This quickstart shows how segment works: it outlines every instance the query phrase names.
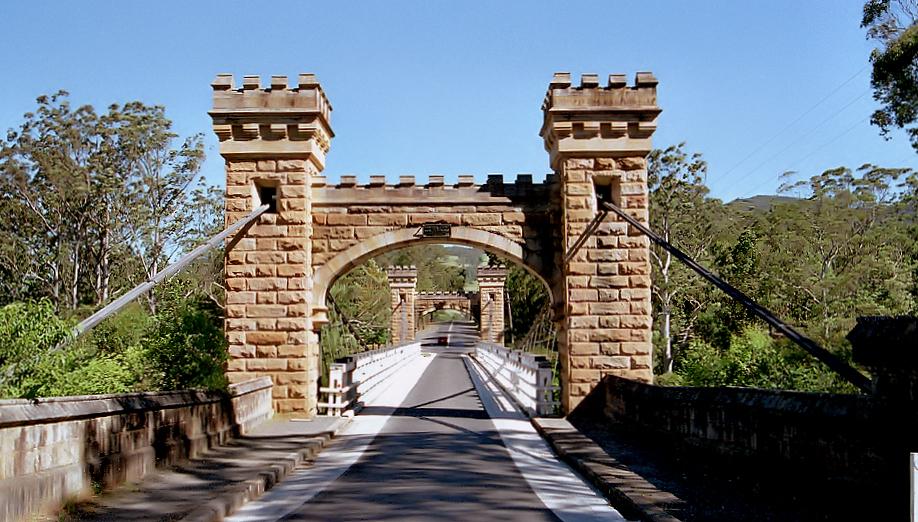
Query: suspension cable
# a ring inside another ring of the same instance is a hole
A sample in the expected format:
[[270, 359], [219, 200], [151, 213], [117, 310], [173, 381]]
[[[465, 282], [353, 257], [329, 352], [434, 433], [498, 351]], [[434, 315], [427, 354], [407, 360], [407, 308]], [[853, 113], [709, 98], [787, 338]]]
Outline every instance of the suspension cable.
[[866, 393], [873, 393], [873, 388], [871, 381], [861, 373], [838, 357], [776, 317], [771, 311], [760, 305], [741, 291], [706, 269], [689, 256], [668, 242], [614, 204], [599, 199], [601, 207], [618, 215], [645, 235], [651, 240], [665, 249], [686, 265], [743, 306], [755, 315], [773, 327], [850, 383]]
[[138, 285], [128, 292], [82, 321], [73, 330], [73, 340], [79, 337], [105, 319], [118, 311], [135, 299], [147, 292], [157, 285], [180, 271], [197, 258], [206, 252], [221, 245], [227, 237], [248, 226], [269, 208], [268, 203], [260, 206], [243, 218], [213, 237], [158, 273], [152, 278]]

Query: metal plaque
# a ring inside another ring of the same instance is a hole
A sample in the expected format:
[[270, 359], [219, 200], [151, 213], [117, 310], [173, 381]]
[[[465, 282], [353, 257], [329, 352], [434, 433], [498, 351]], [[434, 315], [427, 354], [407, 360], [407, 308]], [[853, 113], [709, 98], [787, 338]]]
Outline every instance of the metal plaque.
[[447, 223], [428, 223], [421, 226], [421, 233], [422, 237], [450, 237], [451, 233], [451, 225]]

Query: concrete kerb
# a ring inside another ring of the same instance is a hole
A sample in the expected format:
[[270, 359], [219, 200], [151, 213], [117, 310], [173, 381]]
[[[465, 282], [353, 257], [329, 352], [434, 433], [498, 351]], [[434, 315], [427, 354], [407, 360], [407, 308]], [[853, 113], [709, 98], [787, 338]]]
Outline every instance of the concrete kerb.
[[614, 458], [610, 456], [594, 442], [581, 433], [564, 418], [550, 418], [532, 417], [531, 423], [539, 433], [549, 444], [556, 455], [589, 481], [617, 508], [630, 519], [635, 518], [644, 522], [681, 522], [666, 510], [668, 506], [678, 507], [683, 501], [671, 493], [660, 490], [639, 475], [616, 463]]
[[[351, 417], [338, 417], [329, 429], [315, 435], [319, 439], [307, 442], [307, 447], [291, 453], [257, 470], [257, 476], [229, 489], [207, 503], [184, 516], [180, 520], [191, 522], [214, 522], [223, 520], [246, 504], [259, 498], [301, 466], [309, 464], [317, 455], [334, 438], [351, 422]], [[299, 422], [294, 419], [286, 422]]]

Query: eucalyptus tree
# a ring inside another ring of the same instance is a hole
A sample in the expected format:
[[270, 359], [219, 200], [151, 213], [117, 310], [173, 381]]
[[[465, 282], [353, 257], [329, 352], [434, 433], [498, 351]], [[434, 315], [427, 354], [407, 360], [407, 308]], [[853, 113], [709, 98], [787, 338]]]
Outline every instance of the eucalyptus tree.
[[[49, 297], [58, 309], [74, 309], [81, 305], [98, 306], [138, 282], [154, 277], [177, 253], [191, 246], [221, 226], [220, 195], [205, 184], [199, 169], [204, 157], [202, 138], [199, 134], [180, 141], [162, 107], [135, 102], [111, 106], [100, 116], [90, 105], [72, 108], [65, 91], [37, 98], [37, 110], [26, 114], [18, 128], [10, 130], [0, 145], [0, 207], [7, 218], [0, 225], [0, 290], [4, 301]], [[155, 297], [150, 296], [150, 309], [155, 312]]]
[[861, 26], [867, 29], [867, 37], [878, 42], [880, 46], [871, 53], [872, 75], [871, 82], [876, 100], [884, 106], [873, 113], [870, 121], [880, 128], [883, 135], [888, 136], [891, 127], [904, 128], [909, 135], [913, 146], [918, 152], [918, 0], [868, 0], [864, 6]]
[[[708, 254], [721, 224], [718, 218], [722, 206], [720, 202], [706, 197], [709, 191], [705, 183], [707, 164], [700, 153], [690, 153], [685, 150], [685, 142], [664, 149], [653, 150], [648, 157], [648, 184], [650, 195], [650, 227], [665, 240], [675, 244], [693, 258], [702, 258]], [[651, 248], [652, 280], [652, 295], [657, 307], [656, 312], [662, 344], [662, 358], [661, 369], [663, 373], [672, 372], [674, 359], [672, 330], [674, 318], [679, 321], [684, 341], [689, 337], [697, 315], [705, 306], [703, 297], [707, 293], [698, 287], [704, 283], [688, 269], [677, 262], [667, 250], [655, 245]]]
[[6, 256], [2, 261], [12, 277], [30, 283], [39, 295], [50, 297], [59, 310], [62, 305], [74, 310], [80, 303], [80, 291], [91, 255], [88, 246], [89, 226], [94, 211], [93, 186], [95, 159], [100, 147], [99, 119], [91, 105], [72, 109], [63, 90], [53, 95], [37, 97], [38, 109], [24, 115], [24, 121], [18, 128], [9, 130], [0, 150], [0, 175], [5, 205], [17, 221], [4, 227], [5, 239], [33, 260], [25, 264], [13, 262]]
[[770, 305], [799, 324], [807, 325], [813, 334], [826, 343], [837, 343], [853, 324], [856, 315], [893, 314], [907, 313], [912, 307], [908, 291], [912, 284], [909, 251], [911, 245], [896, 206], [903, 193], [897, 189], [896, 180], [911, 173], [909, 169], [883, 168], [867, 163], [855, 171], [845, 167], [834, 168], [795, 184], [783, 187], [783, 191], [802, 191], [803, 200], [774, 206], [762, 224], [765, 248], [761, 248], [762, 274], [771, 279]]

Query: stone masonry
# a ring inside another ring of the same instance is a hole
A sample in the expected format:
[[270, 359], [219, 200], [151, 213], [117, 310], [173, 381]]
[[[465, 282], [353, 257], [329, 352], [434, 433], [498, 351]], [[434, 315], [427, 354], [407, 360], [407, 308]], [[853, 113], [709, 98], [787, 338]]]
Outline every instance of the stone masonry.
[[[552, 167], [559, 177], [562, 232], [564, 251], [569, 250], [597, 213], [597, 197], [609, 198], [644, 224], [648, 222], [648, 204], [646, 158], [651, 149], [651, 139], [660, 110], [656, 102], [656, 80], [651, 73], [637, 73], [634, 87], [627, 86], [624, 75], [610, 75], [606, 86], [600, 86], [597, 74], [584, 74], [579, 86], [572, 86], [569, 73], [557, 73], [551, 82], [543, 105], [544, 121], [541, 132]], [[570, 412], [605, 374], [612, 374], [646, 382], [652, 381], [651, 307], [649, 241], [640, 232], [610, 213], [596, 232], [564, 267], [560, 286], [567, 301], [558, 318], [558, 339], [562, 373], [562, 410]]]
[[391, 306], [390, 325], [391, 341], [394, 345], [415, 339], [416, 322], [415, 309], [417, 278], [417, 269], [413, 266], [395, 266], [387, 269], [387, 274], [390, 291], [390, 302]]
[[329, 121], [331, 107], [315, 77], [304, 73], [298, 77], [297, 87], [289, 88], [286, 76], [272, 76], [269, 87], [263, 89], [257, 76], [244, 76], [241, 89], [234, 89], [232, 75], [219, 75], [213, 83], [213, 128], [220, 142], [220, 152], [226, 163], [226, 225], [244, 217], [265, 199], [276, 198], [276, 211], [263, 214], [251, 228], [230, 241], [231, 248], [226, 255], [226, 332], [229, 343], [228, 379], [233, 383], [267, 375], [273, 379], [273, 403], [276, 413], [302, 412], [309, 416], [316, 413], [318, 368], [318, 338], [314, 332], [325, 315], [320, 313], [317, 322], [311, 315], [312, 288], [311, 269], [311, 205], [309, 187], [313, 177], [322, 171], [332, 132]]
[[479, 287], [480, 303], [480, 338], [484, 341], [503, 344], [505, 320], [504, 315], [505, 306], [504, 291], [507, 272], [506, 267], [478, 267], [477, 272], [477, 279]]
[[415, 312], [418, 317], [437, 310], [455, 310], [463, 313], [471, 317], [473, 303], [478, 301], [477, 293], [473, 292], [446, 292], [437, 291], [433, 292], [417, 292], [415, 298]]
[[[562, 407], [569, 412], [606, 373], [644, 381], [651, 380], [649, 249], [647, 239], [611, 215], [569, 263], [563, 264], [564, 254], [597, 213], [597, 197], [610, 198], [642, 221], [647, 222], [646, 158], [659, 109], [656, 104], [656, 80], [651, 73], [638, 73], [634, 86], [627, 86], [623, 75], [610, 75], [607, 85], [600, 87], [597, 74], [584, 74], [579, 86], [572, 86], [567, 72], [553, 78], [543, 105], [544, 123], [541, 131], [554, 173], [538, 184], [526, 173], [506, 185], [501, 174], [489, 174], [487, 183], [478, 186], [471, 175], [461, 175], [455, 185], [436, 174], [420, 185], [413, 176], [402, 176], [392, 185], [382, 176], [371, 176], [365, 185], [349, 174], [331, 186], [321, 174], [332, 135], [329, 120], [331, 108], [314, 75], [300, 75], [296, 87], [289, 87], [285, 76], [272, 76], [269, 87], [261, 87], [259, 77], [246, 76], [238, 89], [230, 75], [219, 75], [214, 83], [214, 107], [211, 113], [227, 173], [226, 224], [242, 218], [264, 200], [276, 197], [276, 212], [266, 214], [230, 242], [226, 260], [227, 294], [226, 329], [231, 351], [227, 371], [231, 383], [266, 374], [274, 380], [274, 407], [280, 412], [315, 413], [318, 384], [318, 332], [327, 321], [326, 294], [335, 280], [352, 268], [387, 251], [425, 243], [450, 243], [474, 246], [522, 266], [542, 280], [548, 288], [555, 313], [562, 366]], [[449, 225], [446, 236], [426, 237], [421, 226], [427, 222]]]

